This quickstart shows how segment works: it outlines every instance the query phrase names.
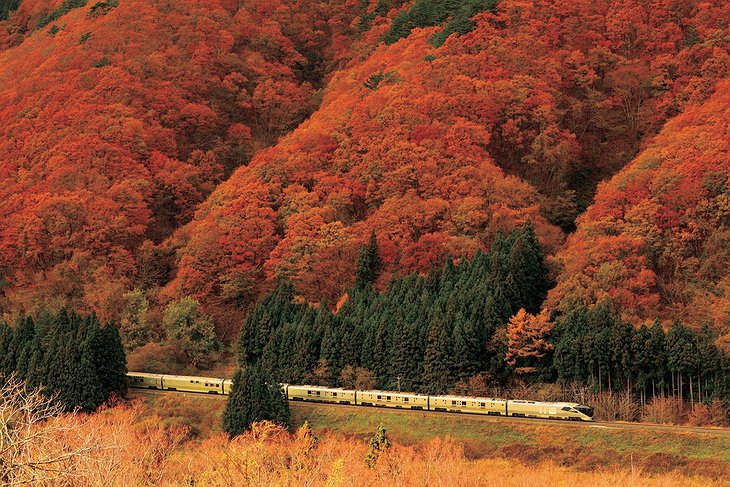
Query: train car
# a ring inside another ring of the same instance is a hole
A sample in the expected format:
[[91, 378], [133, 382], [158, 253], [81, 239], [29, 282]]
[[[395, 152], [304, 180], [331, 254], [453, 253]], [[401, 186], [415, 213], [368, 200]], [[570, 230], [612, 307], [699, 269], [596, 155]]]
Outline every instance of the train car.
[[229, 395], [233, 384], [233, 380], [227, 379], [222, 381], [223, 383], [223, 390], [222, 394], [227, 395]]
[[471, 413], [493, 415], [507, 415], [507, 401], [502, 399], [471, 397], [449, 396], [430, 396], [430, 410], [434, 411]]
[[139, 372], [128, 372], [127, 375], [129, 386], [135, 388], [158, 389], [163, 389], [163, 380], [162, 382], [163, 375], [159, 374], [154, 374]]
[[295, 385], [285, 385], [285, 394], [288, 399], [294, 401], [307, 401], [322, 402], [344, 404], [356, 404], [356, 391], [339, 388], [329, 388], [318, 386], [313, 386], [305, 385], [301, 386]]
[[357, 391], [357, 405], [381, 407], [386, 407], [406, 409], [425, 410], [429, 410], [429, 396], [410, 393], [404, 393], [388, 391]]
[[196, 392], [214, 394], [223, 394], [224, 388], [223, 380], [215, 378], [186, 376], [166, 375], [162, 375], [163, 389], [168, 390], [175, 391]]
[[523, 400], [509, 400], [507, 406], [508, 415], [516, 417], [524, 417], [548, 419], [558, 419], [582, 421], [593, 421], [593, 408], [575, 403], [547, 402], [542, 402]]

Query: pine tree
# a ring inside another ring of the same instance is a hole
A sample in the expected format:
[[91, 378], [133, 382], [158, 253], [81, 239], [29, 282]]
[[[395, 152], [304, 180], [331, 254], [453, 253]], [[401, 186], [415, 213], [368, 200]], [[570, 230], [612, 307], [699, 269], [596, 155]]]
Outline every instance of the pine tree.
[[246, 368], [237, 370], [233, 379], [233, 385], [222, 418], [222, 426], [232, 439], [250, 428], [252, 423], [265, 420], [271, 421], [286, 427], [290, 427], [291, 422], [288, 404], [279, 386], [263, 368], [258, 365], [254, 365]]
[[719, 389], [717, 379], [721, 373], [721, 353], [715, 345], [715, 336], [707, 323], [703, 323], [697, 336], [698, 366], [698, 397], [703, 400], [709, 397]]
[[94, 344], [100, 331], [97, 326], [89, 326], [87, 329], [87, 337], [81, 345], [78, 352], [79, 361], [75, 371], [75, 376], [69, 385], [74, 392], [74, 397], [72, 401], [66, 404], [68, 410], [72, 409], [77, 406], [83, 410], [89, 412], [96, 410], [107, 398], [97, 371], [95, 361]]
[[[684, 385], [685, 379], [692, 380], [691, 377], [697, 366], [697, 349], [694, 334], [677, 320], [671, 325], [666, 337], [667, 364], [676, 379], [674, 389], [678, 391], [680, 399], [684, 399]], [[690, 387], [690, 395], [692, 391]]]
[[510, 290], [510, 295], [515, 297], [517, 301], [512, 301], [513, 309], [525, 308], [527, 312], [534, 314], [539, 313], [540, 307], [552, 285], [548, 279], [548, 272], [543, 253], [531, 222], [528, 220], [515, 240], [511, 247], [509, 255], [509, 274], [507, 280]]
[[428, 332], [427, 343], [424, 358], [424, 370], [423, 377], [424, 389], [431, 393], [441, 393], [445, 391], [455, 383], [453, 360], [454, 360], [451, 333], [451, 328], [445, 320], [440, 316], [433, 317]]
[[14, 342], [14, 333], [13, 328], [4, 322], [0, 321], [0, 373], [6, 377], [13, 373], [15, 368], [14, 359], [14, 351], [12, 347]]
[[456, 379], [462, 380], [466, 380], [474, 376], [479, 369], [480, 356], [482, 353], [482, 347], [473, 324], [465, 319], [461, 313], [458, 313], [456, 317], [453, 335], [453, 352], [455, 359], [456, 375]]
[[650, 329], [651, 337], [648, 346], [649, 362], [650, 372], [649, 376], [652, 386], [652, 396], [657, 396], [660, 391], [664, 391], [666, 387], [667, 368], [666, 343], [666, 339], [664, 330], [659, 320], [656, 320]]
[[126, 358], [119, 330], [115, 324], [109, 323], [100, 329], [96, 321], [97, 328], [92, 345], [96, 370], [105, 398], [108, 398], [112, 393], [122, 397], [126, 395], [127, 389], [127, 382], [126, 375], [127, 371]]
[[375, 282], [379, 274], [381, 264], [378, 245], [376, 235], [372, 231], [369, 241], [367, 245], [362, 245], [358, 257], [358, 265], [357, 272], [356, 287], [364, 287]]

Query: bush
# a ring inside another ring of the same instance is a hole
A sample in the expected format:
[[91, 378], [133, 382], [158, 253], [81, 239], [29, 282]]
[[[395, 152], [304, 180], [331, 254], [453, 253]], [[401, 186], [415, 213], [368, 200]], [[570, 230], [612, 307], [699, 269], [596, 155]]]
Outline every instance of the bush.
[[710, 404], [696, 404], [693, 409], [689, 414], [687, 420], [688, 424], [695, 426], [726, 426], [730, 425], [728, 414], [729, 410], [727, 404], [718, 399], [714, 399]]
[[640, 405], [630, 393], [601, 392], [591, 396], [588, 400], [589, 404], [595, 409], [594, 418], [598, 421], [636, 421], [639, 419], [641, 410]]
[[680, 402], [677, 398], [667, 397], [656, 397], [642, 409], [641, 422], [647, 422], [663, 424], [678, 424], [682, 422], [682, 406]]

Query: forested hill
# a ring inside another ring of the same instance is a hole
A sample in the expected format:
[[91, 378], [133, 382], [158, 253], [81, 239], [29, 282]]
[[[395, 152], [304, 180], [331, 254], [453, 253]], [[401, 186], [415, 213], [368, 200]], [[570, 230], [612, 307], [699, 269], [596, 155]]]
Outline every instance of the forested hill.
[[[258, 153], [248, 167], [241, 168], [201, 205], [193, 221], [171, 240], [180, 258], [175, 278], [165, 291], [172, 296], [193, 295], [215, 311], [245, 307], [260, 291], [260, 286], [287, 277], [308, 300], [335, 299], [354, 281], [354, 252], [373, 230], [378, 236], [385, 270], [377, 287], [383, 290], [391, 274], [427, 270], [448, 256], [472, 256], [477, 249], [489, 247], [499, 229], [509, 232], [530, 218], [548, 254], [557, 249], [579, 213], [587, 207], [599, 182], [622, 169], [660, 130], [666, 122], [689, 107], [702, 105], [716, 90], [716, 83], [728, 75], [728, 5], [694, 2], [504, 1], [473, 16], [469, 26], [442, 43], [440, 27], [414, 28], [414, 22], [433, 26], [430, 2], [418, 1], [395, 17], [384, 40], [367, 58], [336, 73], [325, 91], [323, 103], [311, 118], [271, 149]], [[395, 27], [408, 25], [410, 34], [393, 36]], [[717, 162], [727, 170], [727, 158]]]
[[707, 323], [725, 334], [724, 346], [730, 349], [730, 308], [727, 301], [730, 290], [730, 157], [730, 83], [724, 82], [717, 87], [717, 93], [702, 105], [690, 108], [667, 124], [658, 137], [626, 168], [600, 188], [594, 205], [579, 219], [578, 230], [558, 256], [561, 268], [558, 285], [551, 293], [549, 306], [568, 311], [578, 306], [591, 305], [609, 298], [624, 308], [627, 320], [645, 322], [653, 318], [678, 319], [691, 323]]
[[705, 321], [724, 334], [728, 326], [727, 265], [712, 255], [727, 247], [727, 113], [723, 108], [730, 58], [730, 3], [693, 0], [458, 1], [340, 0], [313, 2], [302, 0], [104, 0], [1, 0], [0, 11], [0, 311], [7, 317], [66, 306], [145, 331], [140, 336], [163, 336], [165, 309], [188, 309], [226, 340], [236, 336], [247, 313], [278, 281], [291, 281], [300, 300], [335, 303], [356, 281], [357, 251], [374, 233], [383, 267], [374, 289], [384, 292], [392, 278], [442, 267], [449, 259], [470, 259], [529, 221], [545, 253], [558, 286], [548, 301], [552, 310], [566, 312], [577, 302], [592, 306], [605, 298], [618, 302], [633, 325], [678, 315], [695, 330]]

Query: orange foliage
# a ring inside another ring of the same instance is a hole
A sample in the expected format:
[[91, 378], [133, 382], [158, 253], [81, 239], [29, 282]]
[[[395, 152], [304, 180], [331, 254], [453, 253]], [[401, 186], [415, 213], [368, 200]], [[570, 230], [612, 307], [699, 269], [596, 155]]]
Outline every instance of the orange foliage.
[[[384, 287], [393, 273], [425, 271], [448, 256], [469, 256], [490, 244], [496, 234], [531, 219], [548, 254], [556, 250], [576, 216], [600, 180], [616, 173], [675, 115], [710, 98], [730, 67], [730, 3], [693, 0], [653, 0], [500, 1], [495, 11], [476, 15], [472, 33], [451, 37], [438, 49], [428, 42], [437, 28], [419, 29], [390, 47], [378, 42], [404, 1], [212, 0], [127, 0], [92, 14], [90, 5], [74, 9], [52, 24], [36, 30], [37, 20], [61, 4], [61, 0], [27, 0], [0, 25], [0, 274], [2, 311], [33, 312], [44, 306], [96, 310], [104, 319], [118, 316], [125, 290], [164, 288], [161, 299], [191, 294], [212, 314], [234, 322], [276, 278], [290, 277], [308, 300], [335, 302], [354, 280], [357, 248], [375, 231], [384, 268], [377, 286]], [[712, 300], [715, 290], [685, 291], [675, 285], [695, 270], [669, 269], [678, 259], [657, 255], [650, 237], [620, 230], [583, 244], [575, 238], [572, 269], [599, 267], [588, 273], [622, 286], [593, 285], [567, 268], [568, 287], [589, 288], [587, 302], [609, 296], [646, 314], [666, 305], [699, 309], [699, 299], [715, 321], [722, 320], [729, 308]], [[704, 216], [685, 211], [697, 193], [680, 188], [659, 199], [643, 198], [648, 179], [626, 182], [635, 220], [656, 221], [657, 233], [682, 227], [685, 233], [668, 252], [677, 256], [702, 239], [707, 253], [723, 247], [721, 234], [706, 239]], [[719, 261], [700, 259], [701, 275], [717, 276]], [[703, 175], [722, 161], [695, 161]], [[716, 288], [727, 289], [726, 279], [709, 277]], [[296, 126], [322, 102], [312, 119]], [[621, 211], [599, 202], [609, 212]]]
[[591, 305], [609, 298], [623, 306], [627, 317], [636, 323], [650, 321], [657, 316], [667, 319], [680, 319], [685, 323], [697, 326], [703, 322], [713, 323], [716, 329], [725, 333], [730, 322], [730, 300], [729, 285], [730, 239], [728, 213], [730, 166], [730, 142], [727, 131], [727, 122], [730, 118], [730, 83], [726, 82], [719, 86], [716, 94], [703, 104], [690, 108], [666, 125], [661, 134], [623, 171], [599, 188], [595, 203], [579, 221], [578, 231], [558, 258], [562, 270], [557, 287], [550, 293], [549, 302], [565, 311], [578, 304]]
[[[718, 32], [728, 32], [729, 7], [690, 0], [681, 2], [537, 1], [503, 0], [495, 13], [478, 14], [474, 31], [435, 48], [427, 42], [435, 29], [418, 30], [392, 46], [379, 45], [369, 56], [334, 74], [318, 112], [273, 148], [258, 153], [249, 167], [240, 169], [201, 206], [194, 221], [171, 241], [182, 257], [177, 276], [166, 291], [171, 295], [193, 294], [204, 303], [246, 306], [252, 289], [266, 289], [275, 278], [290, 277], [307, 299], [336, 301], [354, 278], [354, 252], [373, 230], [377, 234], [384, 270], [378, 285], [383, 287], [394, 272], [424, 271], [448, 255], [468, 256], [489, 244], [498, 230], [509, 230], [530, 217], [549, 253], [561, 243], [561, 232], [547, 221], [567, 227], [577, 212], [573, 188], [585, 199], [600, 179], [612, 174], [633, 157], [641, 142], [685, 106], [707, 98], [726, 74], [728, 42]], [[246, 225], [249, 214], [275, 213], [270, 241], [257, 238], [216, 259], [213, 273], [204, 246], [225, 245], [226, 238]], [[628, 293], [653, 286], [653, 274], [646, 272], [633, 274]], [[237, 287], [236, 268], [244, 262], [260, 274]], [[262, 195], [252, 199], [244, 196], [254, 188]], [[627, 239], [620, 246], [629, 249], [635, 244]], [[637, 306], [651, 306], [650, 300], [632, 303]], [[210, 276], [205, 285], [199, 282], [201, 274]]]
[[[339, 63], [346, 53], [333, 54], [331, 43], [354, 34], [351, 24], [358, 11], [338, 5], [296, 1], [238, 2], [227, 0], [174, 2], [170, 1], [128, 0], [92, 14], [92, 2], [72, 10], [50, 25], [36, 30], [37, 20], [61, 4], [60, 0], [23, 0], [18, 11], [0, 25], [0, 278], [10, 283], [1, 307], [14, 312], [34, 312], [42, 306], [94, 309], [106, 320], [119, 314], [119, 294], [139, 283], [137, 253], [141, 246], [162, 241], [175, 229], [192, 218], [195, 208], [237, 167], [246, 163], [257, 148], [273, 143], [279, 135], [295, 127], [314, 107], [311, 100], [328, 67]], [[235, 269], [237, 282], [256, 278], [255, 257]], [[260, 230], [261, 245], [269, 252], [271, 228]], [[263, 213], [261, 217], [270, 228], [273, 216]], [[144, 282], [144, 287], [158, 285], [164, 274], [155, 282]], [[205, 277], [195, 277], [198, 286], [204, 286]]]
[[[466, 485], [491, 486], [496, 478], [503, 486], [548, 485], [708, 485], [713, 481], [708, 478], [665, 473], [653, 475], [640, 470], [616, 469], [581, 471], [538, 461], [540, 453], [526, 447], [504, 452], [514, 456], [522, 456], [525, 464], [516, 459], [469, 459], [465, 454], [464, 447], [453, 440], [437, 438], [416, 446], [394, 444], [380, 455], [372, 469], [363, 462], [369, 449], [366, 440], [329, 434], [317, 440], [304, 426], [293, 435], [270, 423], [256, 423], [251, 431], [230, 441], [226, 437], [216, 436], [200, 442], [181, 444], [185, 431], [178, 427], [164, 427], [159, 417], [149, 417], [140, 421], [140, 409], [134, 406], [114, 408], [92, 416], [63, 418], [67, 423], [66, 432], [56, 440], [71, 445], [91, 437], [103, 439], [98, 449], [85, 457], [76, 458], [68, 477], [73, 485], [123, 486], [128, 485], [195, 485], [218, 486], [305, 485]], [[659, 470], [667, 471], [667, 466], [658, 465]], [[581, 457], [573, 461], [587, 460]]]
[[544, 309], [540, 314], [535, 316], [528, 313], [522, 308], [510, 320], [507, 325], [507, 344], [508, 348], [505, 357], [507, 363], [512, 366], [519, 372], [533, 372], [535, 368], [523, 362], [527, 360], [541, 358], [554, 347], [546, 341], [552, 326], [549, 317], [549, 309]]

